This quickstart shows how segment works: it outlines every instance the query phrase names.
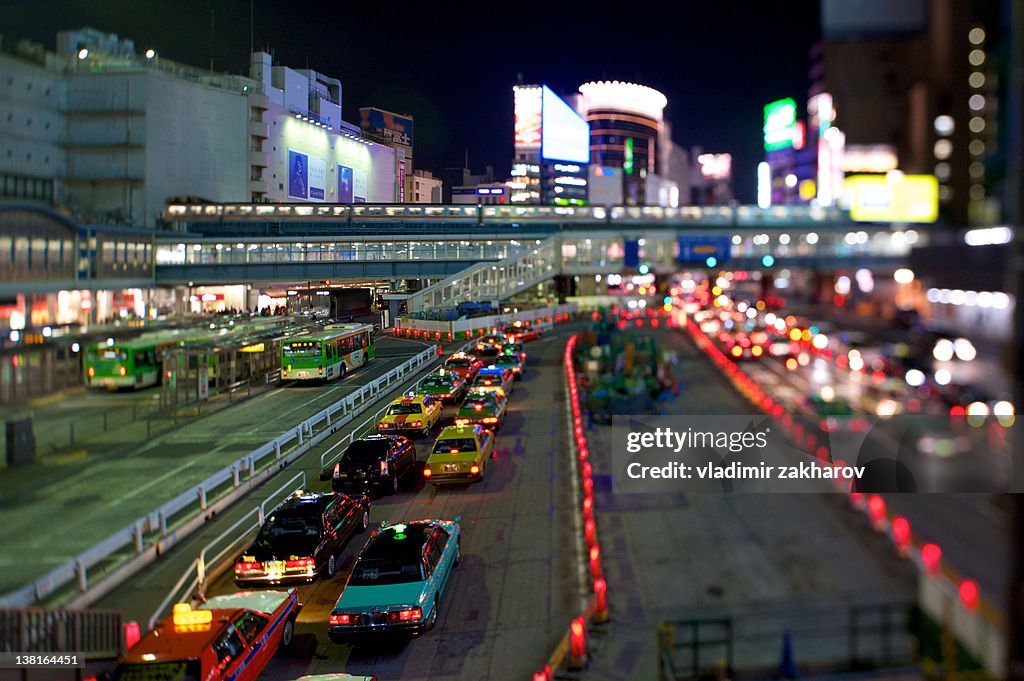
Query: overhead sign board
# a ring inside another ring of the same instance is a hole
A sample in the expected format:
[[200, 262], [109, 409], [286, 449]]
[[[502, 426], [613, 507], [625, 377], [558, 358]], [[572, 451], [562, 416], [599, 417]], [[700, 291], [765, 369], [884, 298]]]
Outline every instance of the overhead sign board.
[[708, 258], [714, 258], [715, 264], [720, 264], [728, 260], [731, 254], [731, 241], [729, 236], [686, 235], [677, 237], [679, 249], [677, 262], [684, 263], [708, 265]]

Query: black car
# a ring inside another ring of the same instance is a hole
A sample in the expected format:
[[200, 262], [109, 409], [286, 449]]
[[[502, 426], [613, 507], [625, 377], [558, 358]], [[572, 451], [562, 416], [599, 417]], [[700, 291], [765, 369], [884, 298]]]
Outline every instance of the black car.
[[276, 508], [268, 515], [254, 541], [235, 562], [234, 571], [235, 582], [240, 586], [266, 586], [292, 582], [312, 582], [318, 573], [330, 579], [336, 572], [339, 554], [353, 535], [364, 531], [368, 528], [370, 503], [366, 495], [351, 496], [334, 492], [314, 493], [300, 490]]
[[415, 447], [409, 438], [397, 435], [371, 435], [353, 441], [343, 453], [334, 467], [331, 475], [332, 487], [335, 491], [357, 490], [364, 491], [374, 488], [391, 494], [398, 493], [401, 479], [414, 467], [416, 460], [416, 452]]

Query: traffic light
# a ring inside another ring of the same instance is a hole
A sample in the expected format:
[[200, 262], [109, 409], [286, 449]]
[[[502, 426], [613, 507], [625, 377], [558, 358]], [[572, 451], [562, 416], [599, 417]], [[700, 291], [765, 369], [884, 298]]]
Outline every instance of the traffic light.
[[710, 256], [705, 260], [707, 268], [713, 268], [717, 266], [718, 262], [717, 258], [714, 256]]
[[650, 272], [650, 268], [648, 264], [644, 263], [642, 263], [641, 265], [640, 263], [638, 270], [641, 275], [645, 275], [649, 273]]
[[775, 262], [774, 256], [770, 254], [765, 254], [761, 259], [761, 263], [763, 267], [770, 267], [774, 266]]

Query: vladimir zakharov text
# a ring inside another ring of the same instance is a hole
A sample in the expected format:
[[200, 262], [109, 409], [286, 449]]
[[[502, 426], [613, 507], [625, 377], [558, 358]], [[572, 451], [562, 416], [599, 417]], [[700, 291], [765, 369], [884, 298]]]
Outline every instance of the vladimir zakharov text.
[[767, 434], [770, 428], [757, 432], [719, 432], [695, 431], [691, 428], [681, 431], [660, 427], [650, 431], [628, 433], [626, 450], [630, 453], [637, 453], [645, 449], [673, 449], [676, 454], [684, 448], [705, 448], [726, 449], [732, 452], [739, 452], [752, 447], [765, 448], [767, 444]]
[[740, 479], [860, 479], [864, 473], [864, 467], [839, 466], [826, 466], [802, 462], [798, 465], [790, 466], [774, 466], [761, 463], [754, 465], [744, 465], [734, 462], [724, 465], [717, 465], [710, 463], [703, 465], [692, 465], [674, 462], [659, 466], [646, 466], [636, 462], [628, 464], [626, 472], [630, 479]]

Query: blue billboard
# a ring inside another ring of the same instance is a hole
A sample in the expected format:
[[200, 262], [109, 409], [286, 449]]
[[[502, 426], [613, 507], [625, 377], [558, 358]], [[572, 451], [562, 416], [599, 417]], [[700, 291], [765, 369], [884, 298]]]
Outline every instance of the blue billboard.
[[679, 253], [677, 257], [677, 262], [682, 263], [698, 264], [713, 267], [728, 260], [731, 254], [731, 239], [727, 236], [710, 236], [689, 235], [678, 237]]
[[623, 264], [623, 268], [634, 268], [638, 267], [640, 258], [639, 247], [639, 241], [627, 239], [628, 240], [624, 240], [623, 249], [624, 249]]
[[541, 158], [548, 160], [568, 161], [578, 163], [590, 163], [590, 125], [564, 101], [546, 86], [542, 87]]
[[289, 150], [288, 155], [288, 196], [291, 198], [298, 198], [304, 200], [308, 199], [308, 155], [293, 150]]
[[380, 109], [369, 107], [360, 108], [360, 127], [380, 137], [386, 141], [407, 146], [413, 146], [413, 119]]
[[338, 203], [349, 204], [353, 202], [353, 189], [354, 187], [353, 168], [338, 164]]

